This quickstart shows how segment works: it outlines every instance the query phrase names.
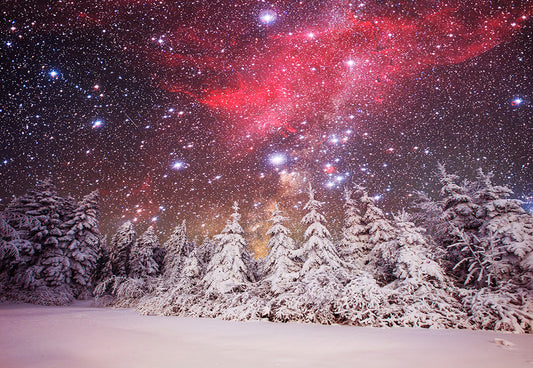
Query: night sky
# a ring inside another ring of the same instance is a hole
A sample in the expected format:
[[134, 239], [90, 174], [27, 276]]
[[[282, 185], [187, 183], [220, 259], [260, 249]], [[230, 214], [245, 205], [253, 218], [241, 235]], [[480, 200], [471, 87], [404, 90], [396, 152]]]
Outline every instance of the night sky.
[[317, 197], [328, 202], [325, 209], [332, 230], [342, 223], [342, 191], [344, 187], [362, 183], [388, 212], [407, 206], [413, 190], [435, 191], [439, 187], [435, 175], [437, 162], [445, 163], [450, 170], [472, 179], [477, 167], [495, 171], [495, 183], [511, 185], [517, 198], [533, 203], [533, 26], [533, 4], [527, 1], [385, 1], [152, 1], [110, 0], [106, 1], [3, 1], [1, 6], [0, 167], [0, 208], [47, 176], [53, 179], [62, 195], [72, 194], [76, 199], [95, 189], [100, 189], [102, 230], [110, 234], [125, 220], [135, 221], [140, 232], [153, 223], [161, 233], [168, 233], [172, 225], [186, 218], [192, 235], [215, 234], [222, 229], [234, 199], [241, 204], [247, 237], [256, 247], [264, 242], [265, 222], [275, 201], [297, 222], [302, 218], [308, 182], [318, 189]]

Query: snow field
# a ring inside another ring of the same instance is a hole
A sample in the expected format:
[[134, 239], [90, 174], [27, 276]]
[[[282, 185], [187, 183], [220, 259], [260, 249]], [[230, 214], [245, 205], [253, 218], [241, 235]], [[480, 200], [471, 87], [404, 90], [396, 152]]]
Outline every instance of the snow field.
[[93, 307], [91, 302], [85, 301], [62, 307], [49, 307], [24, 304], [0, 304], [0, 368], [73, 367], [153, 368], [162, 367], [340, 367], [421, 367], [442, 368], [481, 367], [516, 368], [533, 366], [533, 336], [480, 331], [399, 328], [385, 329], [291, 323], [285, 324], [262, 321], [243, 322], [177, 317], [142, 316], [132, 309], [114, 309]]

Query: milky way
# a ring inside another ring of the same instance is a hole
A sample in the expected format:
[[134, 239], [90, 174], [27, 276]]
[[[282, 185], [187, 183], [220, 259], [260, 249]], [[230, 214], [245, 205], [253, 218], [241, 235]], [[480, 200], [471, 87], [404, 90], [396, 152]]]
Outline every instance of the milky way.
[[297, 222], [301, 216], [302, 190], [310, 181], [328, 203], [330, 226], [339, 226], [342, 188], [356, 183], [366, 185], [388, 212], [407, 206], [412, 190], [436, 191], [434, 172], [437, 162], [446, 163], [450, 169], [470, 178], [477, 167], [495, 171], [498, 182], [510, 184], [519, 198], [531, 202], [533, 177], [531, 168], [532, 116], [532, 3], [526, 2], [448, 1], [393, 2], [385, 1], [116, 1], [72, 2], [11, 2], [2, 8], [1, 96], [2, 144], [0, 155], [2, 206], [34, 185], [38, 179], [52, 176], [61, 193], [78, 196], [97, 188], [102, 192], [102, 226], [109, 233], [127, 219], [136, 221], [140, 231], [153, 222], [162, 233], [186, 217], [194, 234], [213, 234], [221, 229], [233, 200], [239, 200], [245, 213], [243, 220], [253, 242], [261, 239], [266, 211], [276, 201]]

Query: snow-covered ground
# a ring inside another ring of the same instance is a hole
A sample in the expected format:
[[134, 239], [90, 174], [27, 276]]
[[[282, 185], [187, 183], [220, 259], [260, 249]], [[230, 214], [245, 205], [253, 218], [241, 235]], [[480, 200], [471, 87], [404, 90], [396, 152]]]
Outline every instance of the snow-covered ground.
[[384, 329], [304, 324], [278, 324], [267, 322], [236, 322], [208, 319], [172, 317], [139, 316], [134, 310], [100, 308], [93, 307], [90, 302], [78, 302], [68, 307], [48, 307], [23, 304], [0, 304], [0, 368], [27, 367], [114, 367], [149, 367], [333, 367], [429, 367], [433, 368], [444, 367], [497, 367], [502, 368], [533, 367], [533, 335], [517, 335], [475, 331], [408, 329]]

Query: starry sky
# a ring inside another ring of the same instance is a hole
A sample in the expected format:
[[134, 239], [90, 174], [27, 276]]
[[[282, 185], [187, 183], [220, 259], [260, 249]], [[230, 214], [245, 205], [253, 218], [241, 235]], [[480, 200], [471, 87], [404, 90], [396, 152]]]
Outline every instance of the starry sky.
[[301, 218], [308, 182], [318, 189], [332, 228], [342, 224], [342, 188], [362, 183], [388, 212], [407, 206], [414, 190], [433, 192], [439, 187], [434, 174], [437, 162], [470, 179], [478, 166], [495, 172], [495, 182], [510, 185], [519, 199], [533, 203], [533, 179], [531, 145], [533, 138], [533, 4], [528, 1], [390, 1], [386, 0], [160, 1], [111, 0], [99, 1], [3, 1], [1, 11], [0, 160], [0, 208], [35, 185], [40, 178], [52, 177], [61, 194], [79, 197], [97, 188], [102, 195], [101, 224], [108, 234], [127, 219], [137, 222], [139, 231], [154, 223], [162, 234], [186, 218], [191, 233], [201, 235], [220, 232], [235, 200], [242, 206], [243, 224], [252, 243], [263, 244], [268, 211], [276, 201], [296, 222]]

